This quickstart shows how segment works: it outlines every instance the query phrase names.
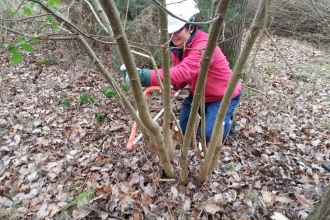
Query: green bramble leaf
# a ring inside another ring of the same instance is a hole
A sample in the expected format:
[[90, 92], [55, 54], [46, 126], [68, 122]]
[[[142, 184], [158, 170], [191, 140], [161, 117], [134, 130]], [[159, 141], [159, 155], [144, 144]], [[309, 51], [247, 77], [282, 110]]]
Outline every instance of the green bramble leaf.
[[109, 88], [106, 86], [102, 86], [102, 88], [101, 88], [104, 94]]
[[115, 97], [115, 92], [113, 90], [109, 89], [105, 91], [105, 93], [106, 97], [111, 98]]
[[128, 92], [130, 90], [130, 86], [128, 85], [123, 85], [122, 87], [125, 92]]
[[10, 48], [12, 48], [7, 51], [7, 52], [13, 54], [17, 52], [19, 48], [20, 47], [15, 47], [15, 46], [14, 44], [10, 45], [9, 49]]
[[61, 102], [64, 106], [69, 107], [71, 106], [70, 102], [67, 100], [65, 100]]
[[24, 44], [20, 46], [26, 51], [29, 52], [34, 53], [34, 50], [32, 49], [30, 44]]
[[36, 38], [32, 37], [29, 39], [34, 43], [38, 43], [38, 40]]
[[11, 13], [11, 17], [12, 19], [18, 14], [18, 10], [15, 10], [15, 11]]
[[23, 10], [24, 8], [24, 12], [25, 14], [30, 16], [31, 14], [32, 16], [32, 11], [30, 7], [24, 7]]
[[61, 4], [61, 1], [59, 0], [50, 0], [48, 4], [49, 7], [54, 7], [55, 4]]
[[81, 93], [80, 98], [80, 102], [85, 104], [88, 103], [89, 97], [87, 93], [86, 92], [82, 92], [84, 93]]
[[10, 60], [11, 61], [11, 65], [14, 66], [15, 66], [21, 62], [22, 58], [22, 54], [19, 52], [15, 52], [12, 56]]
[[52, 22], [51, 25], [52, 25], [52, 29], [55, 31], [58, 27], [57, 22]]
[[95, 97], [93, 96], [94, 97], [90, 97], [90, 102], [94, 104], [98, 104], [99, 100]]
[[45, 19], [45, 23], [49, 23], [51, 20], [51, 16], [47, 16]]
[[65, 93], [61, 93], [60, 96], [60, 98], [68, 98], [68, 95]]

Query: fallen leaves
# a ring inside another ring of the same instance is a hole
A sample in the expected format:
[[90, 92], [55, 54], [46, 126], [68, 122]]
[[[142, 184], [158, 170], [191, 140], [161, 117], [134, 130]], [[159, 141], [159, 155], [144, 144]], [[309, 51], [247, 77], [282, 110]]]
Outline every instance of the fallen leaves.
[[[86, 217], [103, 219], [116, 218], [129, 218], [139, 220], [148, 216], [152, 219], [166, 219], [170, 216], [186, 219], [205, 219], [209, 216], [225, 219], [264, 219], [285, 220], [290, 218], [285, 215], [292, 212], [291, 219], [305, 218], [322, 194], [323, 187], [329, 182], [328, 175], [319, 164], [329, 161], [327, 150], [330, 146], [329, 133], [329, 79], [324, 71], [318, 72], [317, 65], [313, 64], [314, 71], [309, 71], [308, 66], [314, 60], [308, 54], [316, 49], [307, 47], [297, 56], [287, 56], [294, 65], [295, 72], [300, 75], [299, 87], [288, 73], [282, 60], [278, 58], [269, 41], [265, 40], [262, 45], [262, 55], [257, 55], [255, 70], [258, 74], [258, 81], [264, 83], [262, 89], [266, 96], [253, 91], [246, 90], [237, 113], [237, 137], [228, 148], [221, 153], [219, 165], [208, 181], [202, 185], [197, 185], [194, 178], [197, 174], [200, 161], [193, 150], [189, 154], [190, 160], [189, 169], [191, 177], [187, 186], [182, 186], [176, 181], [162, 181], [165, 177], [159, 166], [153, 165], [143, 139], [129, 153], [124, 149], [132, 123], [118, 99], [108, 100], [98, 91], [97, 87], [106, 83], [102, 77], [87, 71], [76, 63], [76, 57], [66, 62], [68, 68], [61, 66], [47, 66], [36, 80], [32, 81], [30, 74], [36, 66], [32, 64], [19, 66], [22, 72], [19, 76], [8, 67], [4, 70], [6, 83], [6, 103], [0, 104], [0, 218], [27, 216], [34, 219], [60, 218], [77, 219]], [[99, 100], [99, 104], [80, 104], [79, 97], [82, 91], [88, 91]], [[289, 54], [295, 54], [301, 49], [284, 42], [281, 46]], [[110, 119], [103, 123], [96, 123], [95, 112], [102, 112]], [[67, 107], [60, 104], [59, 100], [64, 91], [71, 106]], [[150, 104], [155, 111], [161, 106], [157, 97], [149, 100]], [[89, 188], [95, 189], [95, 195], [77, 200]], [[180, 150], [176, 150], [175, 166], [179, 163]], [[247, 85], [254, 86], [254, 80], [248, 80]], [[181, 99], [175, 109], [180, 110]], [[45, 49], [41, 49], [43, 54], [47, 55]], [[54, 48], [55, 53], [61, 53]]]

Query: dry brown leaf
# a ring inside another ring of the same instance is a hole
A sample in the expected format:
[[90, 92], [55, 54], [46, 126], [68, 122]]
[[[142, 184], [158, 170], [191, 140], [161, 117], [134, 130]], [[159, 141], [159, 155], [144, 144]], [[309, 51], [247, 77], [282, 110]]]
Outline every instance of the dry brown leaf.
[[273, 205], [275, 201], [274, 196], [275, 195], [271, 192], [267, 191], [262, 191], [261, 194], [262, 194], [262, 198], [264, 202], [270, 205]]
[[281, 196], [275, 196], [275, 201], [287, 204], [291, 203], [292, 201], [290, 198]]
[[271, 216], [271, 219], [274, 220], [289, 220], [289, 218], [288, 218], [282, 214], [278, 212], [274, 212], [274, 215]]
[[47, 210], [48, 204], [47, 202], [44, 202], [39, 208], [38, 212], [36, 214], [36, 218], [39, 219], [43, 219], [45, 217], [49, 214], [49, 211]]
[[300, 195], [299, 193], [295, 192], [294, 194], [297, 199], [298, 202], [303, 205], [313, 205], [313, 200], [311, 200], [307, 199], [304, 195]]
[[221, 206], [218, 205], [214, 203], [210, 203], [206, 205], [205, 208], [204, 208], [207, 213], [214, 214], [219, 211], [221, 210]]
[[140, 216], [140, 211], [136, 211], [138, 210], [134, 211], [133, 218], [133, 220], [142, 220], [142, 218]]
[[256, 180], [258, 181], [255, 181], [254, 186], [255, 188], [259, 189], [263, 188], [262, 187], [260, 180]]

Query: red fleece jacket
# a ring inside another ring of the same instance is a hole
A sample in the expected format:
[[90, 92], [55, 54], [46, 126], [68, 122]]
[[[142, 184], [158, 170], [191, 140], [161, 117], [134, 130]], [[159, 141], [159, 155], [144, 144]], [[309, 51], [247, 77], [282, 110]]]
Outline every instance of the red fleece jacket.
[[[192, 94], [194, 94], [199, 71], [199, 64], [208, 40], [208, 34], [197, 29], [195, 36], [187, 46], [183, 53], [182, 61], [181, 62], [178, 56], [172, 53], [172, 68], [170, 68], [170, 76], [171, 84], [175, 84], [177, 89], [181, 89], [188, 84], [191, 90]], [[213, 55], [207, 77], [205, 89], [205, 102], [212, 102], [222, 100], [224, 95], [232, 73], [229, 67], [229, 64], [219, 47], [216, 47]], [[150, 86], [155, 86], [159, 85], [156, 75], [155, 70], [150, 70]], [[238, 83], [232, 98], [237, 96], [241, 90], [241, 84]], [[163, 70], [159, 68], [158, 73], [163, 81]]]

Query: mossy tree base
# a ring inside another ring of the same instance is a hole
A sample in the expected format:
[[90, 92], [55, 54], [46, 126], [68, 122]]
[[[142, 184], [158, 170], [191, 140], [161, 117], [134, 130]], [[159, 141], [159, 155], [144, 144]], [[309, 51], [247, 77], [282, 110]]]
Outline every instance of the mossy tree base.
[[310, 213], [306, 220], [330, 220], [330, 184], [329, 184], [326, 189], [322, 197], [315, 207], [315, 208], [312, 213]]

